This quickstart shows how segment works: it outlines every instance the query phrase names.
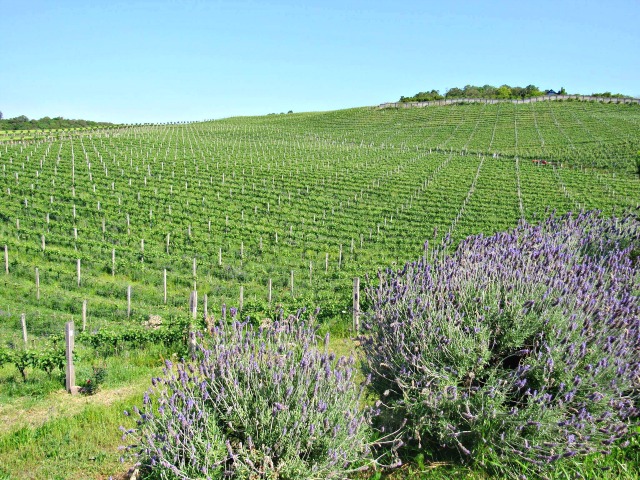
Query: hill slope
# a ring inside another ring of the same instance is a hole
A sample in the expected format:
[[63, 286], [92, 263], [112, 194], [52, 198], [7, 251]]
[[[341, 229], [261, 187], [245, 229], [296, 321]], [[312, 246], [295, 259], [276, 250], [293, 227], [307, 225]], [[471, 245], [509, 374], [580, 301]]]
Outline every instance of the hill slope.
[[[352, 278], [421, 256], [424, 242], [454, 245], [469, 234], [494, 232], [514, 226], [520, 217], [533, 221], [552, 208], [560, 212], [599, 208], [608, 213], [638, 204], [640, 183], [633, 173], [633, 159], [639, 147], [640, 108], [634, 106], [552, 102], [522, 105], [462, 105], [401, 110], [356, 109], [331, 112], [236, 118], [196, 124], [141, 127], [0, 146], [1, 177], [0, 245], [7, 245], [10, 269], [0, 293], [0, 330], [6, 342], [20, 342], [20, 313], [26, 312], [30, 331], [35, 337], [60, 332], [68, 318], [79, 318], [83, 300], [88, 300], [88, 328], [141, 322], [153, 313], [168, 318], [186, 314], [189, 292], [196, 286], [201, 300], [206, 293], [210, 308], [219, 316], [220, 304], [238, 306], [243, 287], [244, 313], [263, 317], [280, 303], [287, 308], [322, 306], [321, 319], [335, 326], [349, 324]], [[132, 285], [132, 318], [127, 320], [127, 288]], [[168, 303], [163, 302], [163, 269], [167, 269]], [[40, 298], [36, 299], [35, 268], [39, 268]], [[268, 281], [272, 280], [272, 303], [268, 303]], [[81, 262], [81, 282], [77, 278], [77, 260]]]

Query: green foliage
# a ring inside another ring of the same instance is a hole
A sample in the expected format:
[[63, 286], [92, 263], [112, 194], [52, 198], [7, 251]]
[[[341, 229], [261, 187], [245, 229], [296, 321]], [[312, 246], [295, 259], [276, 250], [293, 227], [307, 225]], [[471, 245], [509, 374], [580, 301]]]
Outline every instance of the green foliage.
[[98, 391], [105, 380], [107, 375], [107, 371], [106, 367], [102, 366], [97, 366], [93, 365], [93, 374], [83, 382], [81, 386], [80, 393], [87, 396], [94, 395]]
[[406, 97], [402, 96], [399, 101], [402, 102], [420, 102], [438, 100], [444, 99], [444, 96], [441, 95], [438, 90], [433, 89], [429, 92], [420, 92], [410, 97]]
[[0, 366], [5, 365], [13, 365], [18, 371], [25, 382], [27, 378], [27, 369], [33, 368], [42, 370], [50, 375], [57, 369], [62, 370], [65, 363], [65, 352], [63, 348], [48, 345], [44, 347], [36, 350], [18, 349], [0, 349]]
[[525, 87], [511, 87], [507, 85], [503, 85], [498, 88], [490, 85], [479, 86], [467, 85], [463, 88], [453, 87], [448, 90], [444, 96], [440, 94], [436, 89], [429, 92], [420, 92], [410, 97], [406, 97], [402, 96], [399, 101], [402, 102], [419, 102], [457, 98], [475, 98], [498, 99], [518, 99], [541, 96], [545, 93], [532, 84]]
[[631, 96], [623, 94], [619, 93], [613, 94], [611, 92], [607, 91], [606, 92], [596, 93], [592, 93], [591, 95], [595, 97], [614, 98], [628, 98]]
[[99, 127], [114, 126], [114, 124], [107, 122], [98, 122], [85, 120], [65, 119], [62, 117], [44, 117], [38, 120], [34, 119], [30, 119], [23, 115], [18, 117], [3, 119], [0, 115], [0, 130], [14, 131], [17, 130], [46, 130], [76, 128]]

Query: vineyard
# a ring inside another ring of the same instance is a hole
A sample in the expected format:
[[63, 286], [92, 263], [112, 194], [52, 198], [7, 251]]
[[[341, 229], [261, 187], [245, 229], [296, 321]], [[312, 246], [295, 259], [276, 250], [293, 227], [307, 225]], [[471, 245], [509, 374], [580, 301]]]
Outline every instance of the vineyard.
[[[189, 293], [196, 288], [201, 300], [207, 295], [209, 305], [239, 306], [242, 287], [244, 312], [260, 315], [269, 313], [269, 281], [272, 285], [271, 305], [322, 307], [321, 318], [329, 321], [349, 317], [351, 279], [422, 255], [424, 243], [454, 245], [469, 234], [494, 232], [514, 226], [520, 217], [533, 221], [552, 208], [560, 212], [597, 208], [607, 212], [637, 205], [639, 186], [632, 167], [639, 146], [640, 109], [634, 106], [552, 102], [526, 105], [467, 105], [397, 111], [368, 109], [233, 119], [201, 123], [144, 127], [63, 136], [22, 143], [5, 143], [0, 150], [2, 193], [0, 244], [7, 246], [8, 263], [1, 295], [3, 337], [18, 342], [20, 313], [24, 313], [35, 337], [60, 332], [63, 322], [80, 317], [85, 299], [89, 328], [142, 322], [152, 315], [175, 317], [188, 308]], [[162, 289], [166, 271], [167, 299]]]
[[[24, 376], [27, 367], [49, 371], [64, 362], [58, 349], [65, 322], [72, 320], [85, 331], [78, 340], [94, 348], [126, 342], [169, 343], [184, 333], [180, 323], [189, 315], [189, 297], [197, 290], [197, 313], [218, 319], [232, 309], [259, 322], [278, 313], [319, 307], [320, 328], [343, 335], [351, 326], [353, 279], [414, 260], [436, 246], [453, 249], [470, 234], [490, 234], [516, 226], [520, 218], [534, 223], [548, 213], [598, 209], [609, 215], [640, 204], [640, 181], [634, 169], [640, 145], [640, 110], [639, 106], [573, 102], [544, 102], [527, 104], [474, 104], [399, 110], [363, 108], [330, 112], [244, 117], [198, 123], [124, 127], [114, 129], [33, 134], [29, 141], [0, 141], [0, 248], [4, 247], [0, 309], [0, 363], [13, 363]], [[160, 331], [147, 327], [152, 319], [162, 325]]]

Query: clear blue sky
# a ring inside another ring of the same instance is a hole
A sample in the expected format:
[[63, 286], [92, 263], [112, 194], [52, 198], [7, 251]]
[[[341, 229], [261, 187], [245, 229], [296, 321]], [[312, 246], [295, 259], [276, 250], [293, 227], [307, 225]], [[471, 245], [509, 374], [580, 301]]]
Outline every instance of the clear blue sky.
[[488, 84], [533, 85], [582, 93], [609, 91], [640, 96], [640, 0], [586, 1], [456, 1], [251, 1], [175, 1], [99, 0], [69, 1], [0, 0], [0, 109], [6, 118], [23, 114], [35, 119], [45, 115], [129, 123], [195, 120], [276, 112], [329, 110], [382, 103], [425, 90]]

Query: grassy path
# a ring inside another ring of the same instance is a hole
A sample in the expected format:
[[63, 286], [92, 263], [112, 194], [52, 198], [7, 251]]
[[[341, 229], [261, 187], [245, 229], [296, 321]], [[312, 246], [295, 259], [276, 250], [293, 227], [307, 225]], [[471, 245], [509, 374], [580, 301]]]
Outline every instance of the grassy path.
[[35, 405], [28, 406], [28, 399], [18, 399], [10, 404], [0, 406], [0, 479], [107, 479], [116, 472], [124, 472], [128, 468], [119, 462], [120, 453], [118, 448], [121, 443], [120, 425], [127, 426], [131, 422], [122, 412], [140, 401], [143, 393], [148, 387], [149, 381], [144, 379], [127, 386], [101, 391], [91, 397], [71, 396], [62, 391], [53, 392]]

